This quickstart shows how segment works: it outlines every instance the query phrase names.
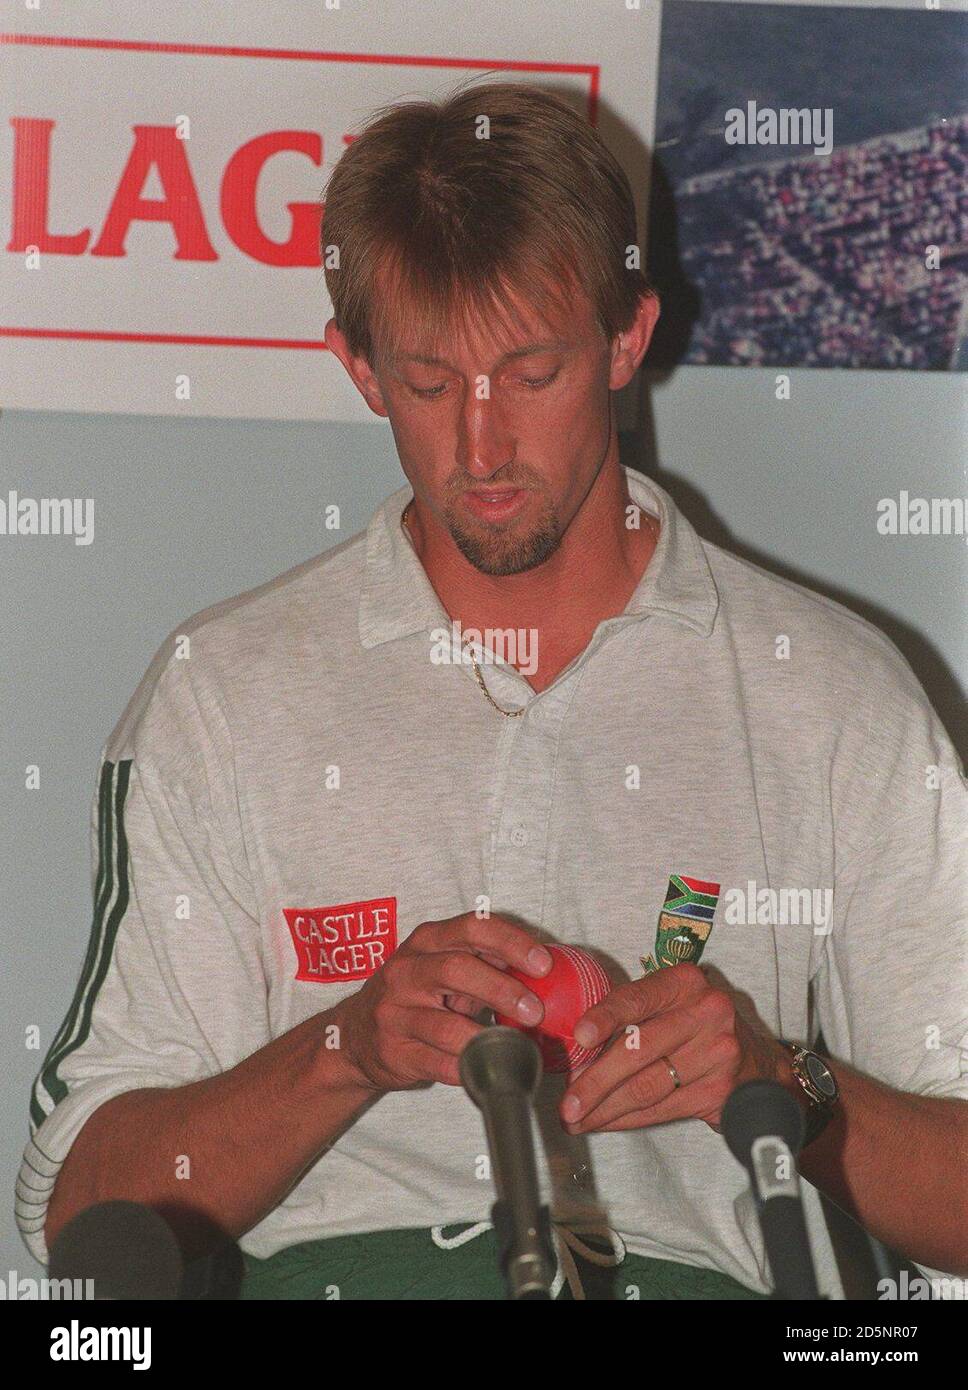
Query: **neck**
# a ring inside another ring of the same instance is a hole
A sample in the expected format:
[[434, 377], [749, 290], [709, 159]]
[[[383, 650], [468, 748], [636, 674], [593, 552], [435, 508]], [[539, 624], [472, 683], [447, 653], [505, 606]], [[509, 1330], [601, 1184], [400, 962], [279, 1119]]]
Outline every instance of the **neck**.
[[447, 530], [427, 519], [415, 498], [405, 519], [417, 554], [446, 613], [465, 628], [525, 629], [537, 635], [538, 670], [527, 676], [535, 690], [542, 688], [585, 647], [601, 621], [624, 611], [654, 552], [658, 527], [642, 513], [638, 529], [625, 524], [630, 497], [613, 432], [606, 460], [554, 552], [541, 566], [515, 575], [493, 576], [481, 573], [458, 550]]

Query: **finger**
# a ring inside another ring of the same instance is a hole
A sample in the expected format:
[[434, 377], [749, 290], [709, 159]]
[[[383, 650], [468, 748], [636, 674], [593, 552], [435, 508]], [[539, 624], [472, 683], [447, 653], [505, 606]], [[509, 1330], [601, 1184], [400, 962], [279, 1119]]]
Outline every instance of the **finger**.
[[457, 1058], [470, 1041], [484, 1029], [464, 1016], [433, 1008], [417, 1008], [407, 1010], [405, 1025], [409, 1037], [414, 1040]]
[[574, 1036], [582, 1046], [593, 1047], [629, 1024], [635, 1024], [675, 1007], [708, 988], [708, 982], [698, 967], [690, 962], [671, 967], [666, 967], [648, 976], [614, 988], [602, 1001], [585, 1012], [575, 1029]]
[[[639, 1069], [615, 1088], [599, 1103], [585, 1112], [577, 1123], [567, 1125], [570, 1132], [592, 1132], [610, 1124], [626, 1113], [645, 1111], [684, 1091], [707, 1075], [710, 1069], [710, 1063], [701, 1044], [692, 1041]], [[671, 1073], [666, 1057], [678, 1075], [679, 1086]]]
[[455, 1086], [461, 1085], [458, 1057], [417, 1040], [413, 1040], [407, 1045], [406, 1069], [420, 1080]]
[[641, 1025], [628, 1024], [609, 1047], [583, 1071], [580, 1077], [573, 1077], [559, 1104], [563, 1121], [573, 1124], [602, 1104], [613, 1091], [659, 1058], [683, 1047], [696, 1034], [696, 1024], [689, 1012], [680, 1009], [663, 1014]]
[[503, 970], [508, 970], [508, 964], [503, 957], [492, 951], [485, 949], [477, 949], [474, 953], [497, 968]]
[[645, 1128], [681, 1119], [704, 1118], [716, 1109], [716, 1096], [708, 1077], [688, 1086], [684, 1086], [653, 1106], [643, 1110], [627, 1112], [610, 1122], [597, 1126], [596, 1132], [614, 1132]]
[[481, 1001], [465, 994], [449, 994], [444, 997], [443, 1002], [445, 1008], [468, 1017], [473, 1018], [486, 1007]]
[[448, 994], [466, 995], [481, 1002], [482, 1006], [491, 1008], [530, 1027], [537, 1025], [544, 1016], [543, 1004], [526, 985], [512, 976], [498, 970], [470, 952], [457, 949], [424, 955], [417, 958], [412, 967], [412, 977], [419, 993], [441, 1002]]
[[552, 957], [545, 947], [539, 943], [533, 934], [504, 918], [494, 915], [482, 919], [471, 913], [442, 921], [424, 924], [409, 937], [407, 945], [422, 953], [462, 949], [479, 955], [487, 953], [503, 963], [535, 977], [542, 977], [551, 970]]

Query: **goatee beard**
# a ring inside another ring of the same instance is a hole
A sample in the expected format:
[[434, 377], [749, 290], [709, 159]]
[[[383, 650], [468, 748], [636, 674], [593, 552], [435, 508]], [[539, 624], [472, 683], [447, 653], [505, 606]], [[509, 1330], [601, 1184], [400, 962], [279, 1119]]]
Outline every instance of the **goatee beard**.
[[498, 531], [486, 536], [468, 532], [451, 520], [449, 526], [451, 537], [463, 556], [480, 572], [493, 576], [505, 576], [524, 572], [543, 564], [557, 548], [559, 541], [558, 527], [552, 521], [545, 522], [529, 534], [520, 538]]

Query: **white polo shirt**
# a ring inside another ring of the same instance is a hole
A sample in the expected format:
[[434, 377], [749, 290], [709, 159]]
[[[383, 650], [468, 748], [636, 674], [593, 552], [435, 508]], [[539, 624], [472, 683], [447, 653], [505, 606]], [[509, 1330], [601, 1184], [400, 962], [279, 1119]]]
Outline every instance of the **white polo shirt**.
[[[46, 1199], [73, 1140], [90, 1114], [112, 1096], [139, 1087], [180, 1085], [221, 1072], [351, 992], [417, 925], [488, 905], [555, 939], [593, 949], [616, 979], [641, 976], [673, 875], [720, 885], [702, 960], [749, 997], [773, 1034], [812, 1042], [821, 1026], [830, 1053], [892, 1086], [925, 1095], [968, 1097], [967, 783], [954, 750], [909, 666], [885, 635], [847, 609], [702, 540], [662, 487], [626, 469], [632, 499], [662, 521], [657, 550], [623, 614], [600, 623], [586, 649], [539, 695], [510, 664], [482, 665], [493, 699], [526, 714], [507, 719], [484, 698], [469, 664], [435, 660], [448, 619], [399, 521], [412, 489], [395, 491], [363, 532], [262, 587], [197, 614], [164, 643], [103, 751], [92, 817], [94, 927], [76, 998], [33, 1090], [31, 1134], [17, 1186], [17, 1220], [30, 1250], [43, 1261]], [[541, 1098], [543, 1162], [559, 1216], [601, 1208], [633, 1252], [719, 1270], [762, 1292], [770, 1286], [747, 1179], [720, 1136], [698, 1119], [573, 1139], [554, 1118], [562, 1079], [547, 1078]], [[487, 1219], [494, 1193], [479, 1160], [485, 1146], [480, 1116], [459, 1087], [436, 1086], [381, 1096], [240, 1243], [258, 1258], [300, 1241], [348, 1233]], [[806, 1186], [808, 1216], [823, 1289], [842, 1292], [815, 1190]]]

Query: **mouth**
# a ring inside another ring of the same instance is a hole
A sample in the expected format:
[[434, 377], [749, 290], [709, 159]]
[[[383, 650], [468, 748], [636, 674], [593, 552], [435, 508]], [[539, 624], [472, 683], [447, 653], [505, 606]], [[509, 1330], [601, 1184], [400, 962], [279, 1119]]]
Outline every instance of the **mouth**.
[[506, 488], [504, 489], [482, 489], [468, 490], [463, 494], [467, 504], [476, 515], [488, 520], [503, 520], [515, 514], [523, 504], [527, 496], [526, 490], [519, 488]]

